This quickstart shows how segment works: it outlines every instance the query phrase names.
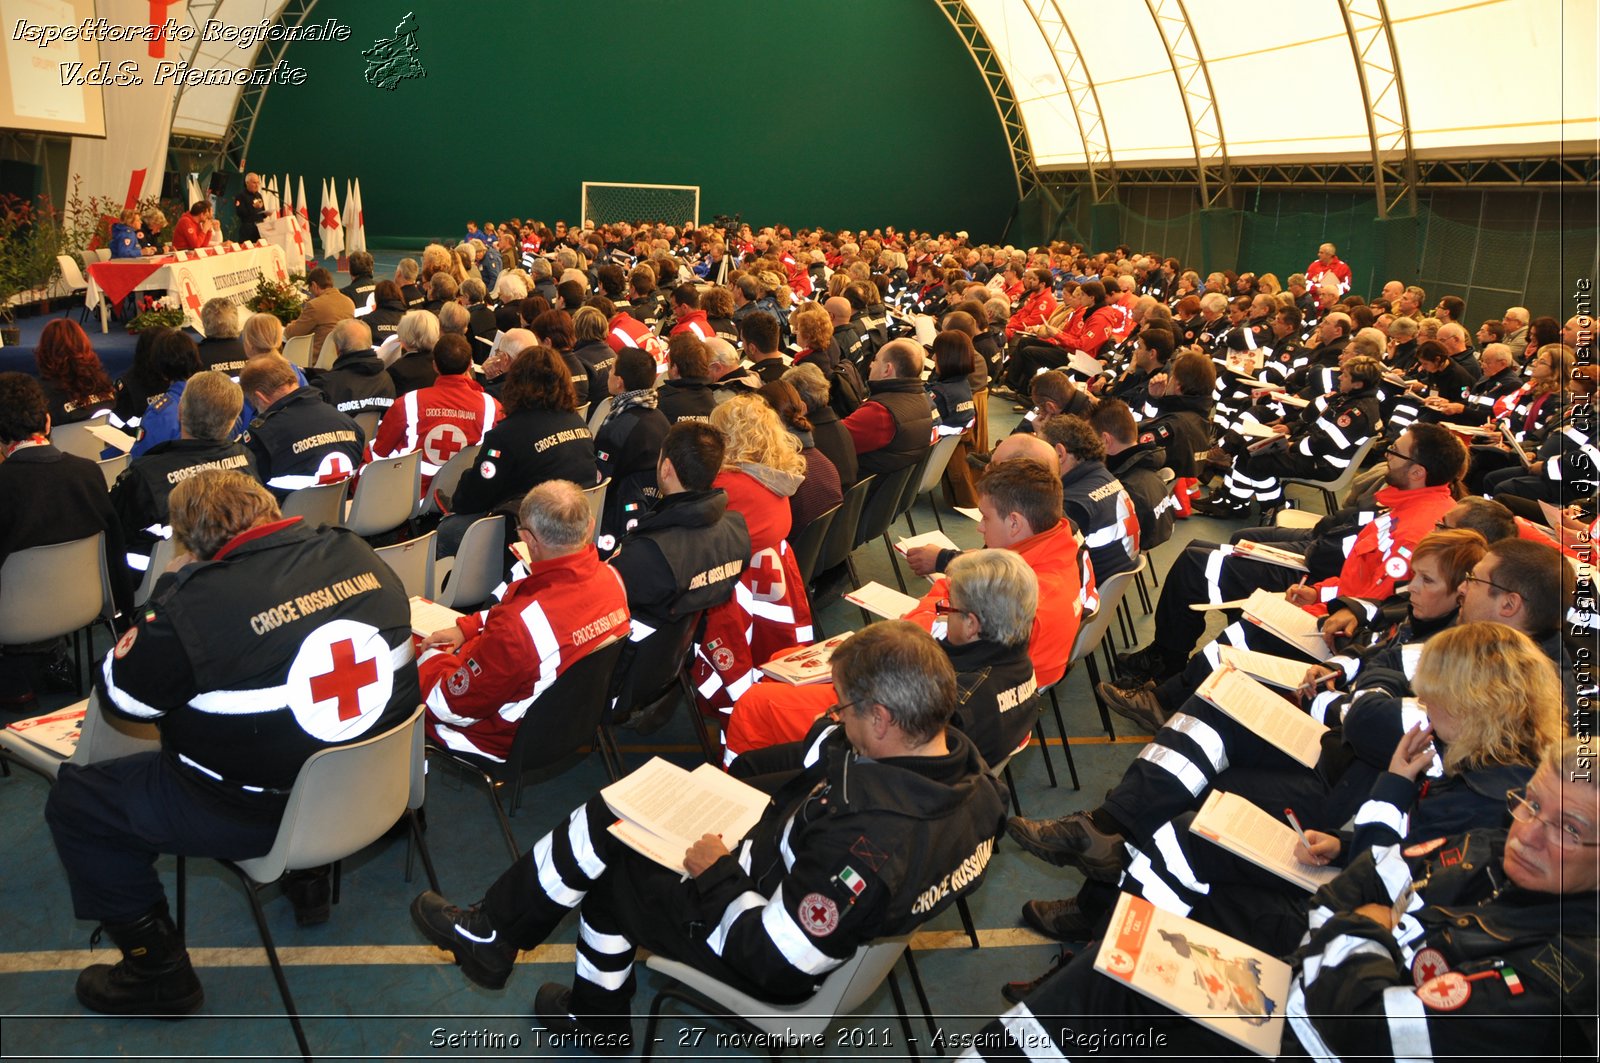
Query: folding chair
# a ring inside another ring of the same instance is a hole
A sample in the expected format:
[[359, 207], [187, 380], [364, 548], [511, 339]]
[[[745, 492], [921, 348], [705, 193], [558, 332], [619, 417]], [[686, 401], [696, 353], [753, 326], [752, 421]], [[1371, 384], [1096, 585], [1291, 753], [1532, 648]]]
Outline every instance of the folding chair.
[[440, 509], [435, 500], [437, 496], [449, 497], [453, 495], [463, 474], [472, 467], [481, 451], [481, 444], [472, 444], [459, 451], [448, 459], [431, 481], [428, 491], [418, 504], [417, 515], [440, 513]]
[[1381, 437], [1375, 434], [1357, 448], [1348, 465], [1338, 478], [1332, 481], [1322, 481], [1310, 479], [1286, 477], [1281, 481], [1283, 487], [1293, 484], [1314, 488], [1321, 492], [1327, 514], [1332, 515], [1338, 509], [1338, 498], [1348, 491], [1356, 478], [1362, 470], [1363, 462]]
[[612, 403], [612, 398], [608, 395], [593, 405], [588, 417], [588, 425], [591, 435], [596, 434], [610, 411]]
[[[86, 296], [88, 283], [76, 259], [67, 254], [58, 254], [56, 258], [62, 281], [69, 289], [68, 296]], [[88, 322], [88, 308], [85, 302], [80, 311], [80, 322]]]
[[[626, 774], [612, 724], [628, 725], [631, 719], [665, 720], [682, 696], [688, 698], [701, 746], [709, 762], [717, 763], [717, 750], [700, 712], [695, 708], [689, 670], [692, 651], [702, 614], [696, 612], [664, 625], [636, 641], [630, 640], [621, 665], [611, 677], [608, 709], [600, 730], [607, 745], [606, 753], [615, 764], [617, 777]], [[634, 619], [634, 630], [640, 630], [640, 621]]]
[[866, 499], [877, 478], [869, 474], [845, 492], [841, 504], [830, 512], [834, 515], [826, 530], [807, 585], [808, 597], [812, 603], [813, 626], [818, 637], [825, 634], [820, 620], [821, 608], [815, 596], [814, 580], [816, 574], [829, 571], [841, 564], [846, 564], [854, 586], [860, 585], [851, 556]]
[[462, 611], [488, 601], [502, 580], [504, 569], [503, 557], [506, 546], [506, 518], [499, 514], [488, 514], [469, 526], [453, 558], [435, 558], [431, 597], [440, 604]]
[[[217, 862], [237, 876], [246, 893], [258, 931], [302, 1055], [310, 1061], [310, 1049], [266, 920], [258, 893], [280, 879], [285, 872], [334, 865], [333, 902], [339, 902], [340, 863], [383, 837], [403, 817], [408, 821], [412, 844], [420, 851], [431, 888], [440, 888], [416, 813], [422, 798], [423, 709], [419, 705], [407, 721], [390, 730], [352, 744], [319, 750], [306, 760], [297, 776], [271, 850], [263, 856], [246, 860]], [[186, 859], [178, 856], [177, 923], [181, 929], [185, 925]]]
[[427, 597], [433, 585], [433, 562], [435, 531], [430, 531], [424, 535], [401, 543], [375, 549], [376, 553], [402, 581], [408, 595]]
[[686, 964], [653, 953], [646, 960], [646, 967], [670, 980], [653, 997], [642, 1046], [642, 1059], [652, 1059], [663, 1002], [674, 999], [693, 1009], [696, 1014], [716, 1016], [740, 1030], [768, 1037], [781, 1046], [785, 1041], [824, 1035], [837, 1019], [859, 1009], [886, 978], [911, 1058], [917, 1060], [912, 1028], [893, 968], [903, 954], [912, 965], [908, 935], [882, 939], [859, 947], [851, 958], [827, 975], [813, 997], [799, 1004], [779, 1005], [757, 999]]
[[599, 731], [609, 700], [610, 678], [627, 643], [626, 637], [613, 637], [570, 666], [532, 703], [538, 717], [531, 722], [525, 715], [518, 725], [511, 750], [505, 761], [499, 762], [474, 754], [430, 745], [428, 753], [483, 779], [513, 861], [521, 854], [499, 792], [502, 787], [510, 786], [510, 814], [514, 815], [520, 803], [523, 777], [527, 772], [552, 766], [580, 751], [599, 750], [613, 781], [617, 775]]
[[355, 414], [353, 418], [361, 429], [366, 443], [371, 444], [375, 439], [383, 415], [376, 410], [365, 410]]
[[898, 585], [902, 593], [907, 589], [893, 545], [888, 538], [888, 530], [898, 515], [908, 485], [917, 471], [919, 463], [878, 475], [876, 485], [864, 504], [859, 524], [856, 529], [852, 551], [873, 539], [881, 538], [888, 552]]
[[348, 488], [347, 480], [335, 483], [316, 485], [298, 489], [289, 493], [279, 507], [283, 517], [300, 516], [310, 527], [340, 525], [344, 514], [344, 506]]
[[139, 605], [148, 601], [158, 580], [177, 555], [177, 545], [174, 539], [169, 538], [159, 540], [155, 543], [143, 576], [134, 596], [134, 604]]
[[353, 496], [346, 508], [343, 525], [365, 538], [374, 537], [392, 531], [408, 521], [420, 496], [420, 450], [400, 456], [376, 460], [363, 467]]
[[65, 635], [72, 635], [78, 693], [83, 694], [83, 661], [79, 646], [79, 633], [100, 620], [109, 618], [104, 533], [62, 543], [40, 546], [14, 552], [0, 566], [0, 645], [23, 645], [46, 642]]
[[[960, 435], [944, 435], [933, 445], [922, 468], [920, 477], [916, 480], [905, 508], [905, 518], [912, 535], [916, 534], [911, 513], [917, 500], [924, 495], [935, 491], [941, 483], [947, 466], [962, 438]], [[930, 502], [939, 530], [943, 531], [938, 502], [936, 498]]]

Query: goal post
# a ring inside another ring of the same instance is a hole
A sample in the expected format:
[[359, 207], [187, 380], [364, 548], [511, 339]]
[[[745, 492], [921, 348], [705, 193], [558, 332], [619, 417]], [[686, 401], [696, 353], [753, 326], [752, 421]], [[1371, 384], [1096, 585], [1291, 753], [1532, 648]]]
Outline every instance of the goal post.
[[678, 226], [687, 221], [698, 227], [700, 194], [700, 186], [599, 182], [582, 182], [580, 224], [651, 221]]

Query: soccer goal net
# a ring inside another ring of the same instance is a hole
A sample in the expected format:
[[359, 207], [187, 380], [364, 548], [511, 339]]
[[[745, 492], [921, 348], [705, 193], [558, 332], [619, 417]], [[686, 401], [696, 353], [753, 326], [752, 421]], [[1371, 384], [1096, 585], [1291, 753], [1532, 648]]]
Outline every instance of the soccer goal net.
[[581, 216], [585, 224], [591, 222], [597, 225], [626, 221], [631, 223], [649, 221], [681, 226], [686, 221], [698, 226], [700, 186], [583, 182], [581, 192]]

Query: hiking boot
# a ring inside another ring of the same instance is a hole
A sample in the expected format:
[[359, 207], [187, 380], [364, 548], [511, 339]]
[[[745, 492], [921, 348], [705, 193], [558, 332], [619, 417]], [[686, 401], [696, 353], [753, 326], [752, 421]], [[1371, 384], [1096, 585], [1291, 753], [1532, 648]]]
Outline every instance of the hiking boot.
[[455, 962], [470, 981], [489, 989], [503, 988], [515, 963], [518, 950], [516, 946], [502, 940], [486, 914], [477, 906], [464, 909], [451, 905], [437, 893], [426, 891], [414, 900], [410, 909], [413, 922], [426, 938], [440, 948], [453, 954]]
[[632, 1022], [625, 1016], [576, 1016], [571, 1010], [573, 992], [570, 987], [557, 983], [545, 983], [536, 994], [534, 1012], [541, 1024], [551, 1033], [573, 1038], [571, 1042], [597, 1054], [617, 1056], [631, 1054], [633, 1047]]
[[1126, 681], [1131, 682], [1163, 680], [1180, 670], [1182, 666], [1173, 667], [1155, 643], [1130, 653], [1115, 655], [1115, 661], [1118, 674]]
[[1056, 866], [1071, 866], [1081, 870], [1089, 879], [1115, 884], [1121, 876], [1124, 852], [1122, 835], [1103, 832], [1094, 825], [1088, 812], [1079, 811], [1058, 819], [1037, 820], [1011, 816], [1006, 825], [1008, 835], [1028, 852]]
[[1061, 949], [1052, 960], [1049, 968], [1043, 973], [1032, 980], [1009, 982], [1002, 987], [1001, 994], [1011, 1004], [1020, 1004], [1036, 989], [1055, 974], [1066, 967], [1074, 957], [1075, 953], [1068, 949]]
[[182, 1016], [199, 1009], [205, 996], [182, 940], [169, 915], [164, 901], [131, 923], [103, 923], [103, 928], [122, 952], [122, 960], [115, 964], [93, 964], [80, 973], [75, 989], [78, 1000], [88, 1009], [105, 1014]]
[[1249, 513], [1249, 504], [1223, 495], [1214, 495], [1205, 499], [1192, 503], [1192, 510], [1201, 515], [1221, 519], [1237, 519]]
[[1091, 940], [1096, 922], [1081, 911], [1076, 897], [1057, 900], [1030, 900], [1022, 907], [1022, 919], [1025, 925], [1042, 935], [1064, 942], [1081, 942]]
[[1109, 682], [1101, 682], [1095, 687], [1108, 709], [1146, 729], [1147, 733], [1154, 734], [1162, 728], [1170, 714], [1162, 706], [1155, 692], [1154, 685], [1149, 683], [1134, 687], [1119, 686]]

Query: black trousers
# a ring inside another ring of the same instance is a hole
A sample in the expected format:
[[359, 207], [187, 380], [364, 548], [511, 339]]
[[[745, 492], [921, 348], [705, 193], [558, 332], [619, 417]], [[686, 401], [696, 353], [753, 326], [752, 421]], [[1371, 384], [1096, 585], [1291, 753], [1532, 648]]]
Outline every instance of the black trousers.
[[1192, 543], [1176, 558], [1163, 583], [1155, 613], [1155, 645], [1175, 670], [1183, 664], [1206, 628], [1206, 613], [1190, 610], [1189, 605], [1207, 602], [1215, 603], [1245, 598], [1258, 587], [1282, 592], [1297, 582], [1298, 574], [1289, 569], [1225, 553], [1219, 544], [1197, 541]]
[[150, 752], [85, 766], [63, 764], [45, 807], [45, 817], [67, 876], [77, 918], [121, 923], [135, 919], [165, 899], [153, 862], [162, 853], [238, 860], [264, 855], [274, 842], [283, 810], [282, 802], [256, 806], [230, 801], [183, 769], [172, 755]]

